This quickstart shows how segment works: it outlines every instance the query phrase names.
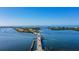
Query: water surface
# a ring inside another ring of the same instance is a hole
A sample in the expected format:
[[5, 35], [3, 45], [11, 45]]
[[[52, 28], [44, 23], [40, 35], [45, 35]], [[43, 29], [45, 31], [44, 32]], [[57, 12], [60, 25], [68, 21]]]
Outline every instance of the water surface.
[[9, 51], [26, 51], [30, 50], [31, 45], [32, 41], [35, 37], [33, 34], [29, 33], [22, 33], [18, 32], [12, 28], [1, 28], [0, 31], [0, 50], [2, 50], [6, 51], [4, 50]]
[[67, 51], [74, 51], [79, 50], [79, 32], [78, 31], [68, 30], [51, 30], [45, 29], [41, 31], [42, 35], [47, 39], [48, 48], [51, 52], [51, 50], [54, 51], [54, 50], [59, 51], [64, 51], [62, 50]]
[[[49, 51], [77, 51], [78, 50], [79, 52], [79, 32], [78, 31], [66, 30], [49, 30], [46, 28], [42, 28], [40, 31], [41, 34], [47, 42], [47, 46]], [[0, 28], [0, 50], [3, 51], [29, 51], [32, 43], [32, 40], [36, 38], [35, 37], [33, 34], [29, 33], [21, 33], [16, 31], [15, 29], [11, 28]]]

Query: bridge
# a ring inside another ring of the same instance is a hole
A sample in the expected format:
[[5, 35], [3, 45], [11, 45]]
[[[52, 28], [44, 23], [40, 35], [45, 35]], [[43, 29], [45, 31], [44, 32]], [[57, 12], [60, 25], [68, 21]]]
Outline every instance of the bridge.
[[[40, 33], [39, 30], [31, 28], [20, 28], [16, 29], [17, 31], [22, 32], [26, 32], [33, 33], [36, 37], [36, 42], [37, 46], [36, 44], [36, 50], [34, 51], [43, 51], [42, 46], [42, 38]], [[34, 40], [33, 40], [30, 50], [32, 50], [34, 46], [35, 42]]]
[[41, 43], [42, 39], [42, 38], [40, 33], [32, 30], [31, 33], [32, 31], [34, 35], [35, 33], [35, 35], [37, 39], [36, 38], [37, 46], [36, 51], [43, 51], [42, 46], [42, 41]]

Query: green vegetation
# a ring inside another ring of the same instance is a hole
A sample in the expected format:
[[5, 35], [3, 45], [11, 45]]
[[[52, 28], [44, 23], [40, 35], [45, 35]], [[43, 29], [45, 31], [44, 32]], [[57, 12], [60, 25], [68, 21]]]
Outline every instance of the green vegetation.
[[32, 28], [16, 28], [16, 31], [21, 32], [33, 33], [34, 32], [39, 32], [40, 28], [38, 27], [34, 28], [36, 27]]
[[54, 30], [72, 30], [79, 31], [79, 27], [51, 27], [47, 29]]

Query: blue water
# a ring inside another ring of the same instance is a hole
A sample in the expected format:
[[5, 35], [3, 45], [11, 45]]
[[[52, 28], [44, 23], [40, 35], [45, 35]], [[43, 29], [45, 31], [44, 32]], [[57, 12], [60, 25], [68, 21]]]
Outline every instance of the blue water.
[[1, 28], [0, 31], [0, 50], [7, 51], [26, 51], [30, 50], [30, 49], [32, 42], [32, 41], [35, 37], [33, 34], [29, 33], [23, 33], [17, 32], [12, 28]]
[[[42, 35], [47, 42], [47, 47], [49, 51], [74, 51], [78, 50], [79, 52], [79, 32], [78, 31], [66, 30], [58, 30], [60, 31], [54, 30], [49, 30], [45, 28], [46, 29], [42, 28], [44, 29], [40, 29], [42, 30], [40, 31]], [[29, 51], [32, 43], [32, 40], [36, 38], [35, 37], [33, 34], [29, 33], [22, 33], [18, 32], [12, 28], [0, 28], [0, 50], [3, 51]]]
[[78, 31], [68, 30], [51, 30], [45, 29], [41, 31], [42, 35], [46, 38], [44, 39], [48, 39], [47, 40], [48, 49], [51, 51], [74, 51], [79, 50], [79, 32]]

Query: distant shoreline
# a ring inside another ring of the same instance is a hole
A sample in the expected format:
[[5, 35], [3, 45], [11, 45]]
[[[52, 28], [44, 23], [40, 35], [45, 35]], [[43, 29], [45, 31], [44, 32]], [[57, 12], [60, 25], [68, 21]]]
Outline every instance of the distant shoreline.
[[70, 30], [79, 31], [79, 27], [50, 27], [47, 29], [54, 30]]
[[[70, 30], [79, 31], [79, 26], [75, 26], [71, 27], [67, 26], [45, 26], [47, 29], [52, 30]], [[39, 29], [44, 27], [42, 26], [0, 26], [0, 28], [16, 28], [14, 29], [19, 28], [25, 28], [26, 30], [29, 29], [33, 29], [37, 31], [37, 30], [41, 30]], [[25, 31], [28, 32], [30, 31]]]

